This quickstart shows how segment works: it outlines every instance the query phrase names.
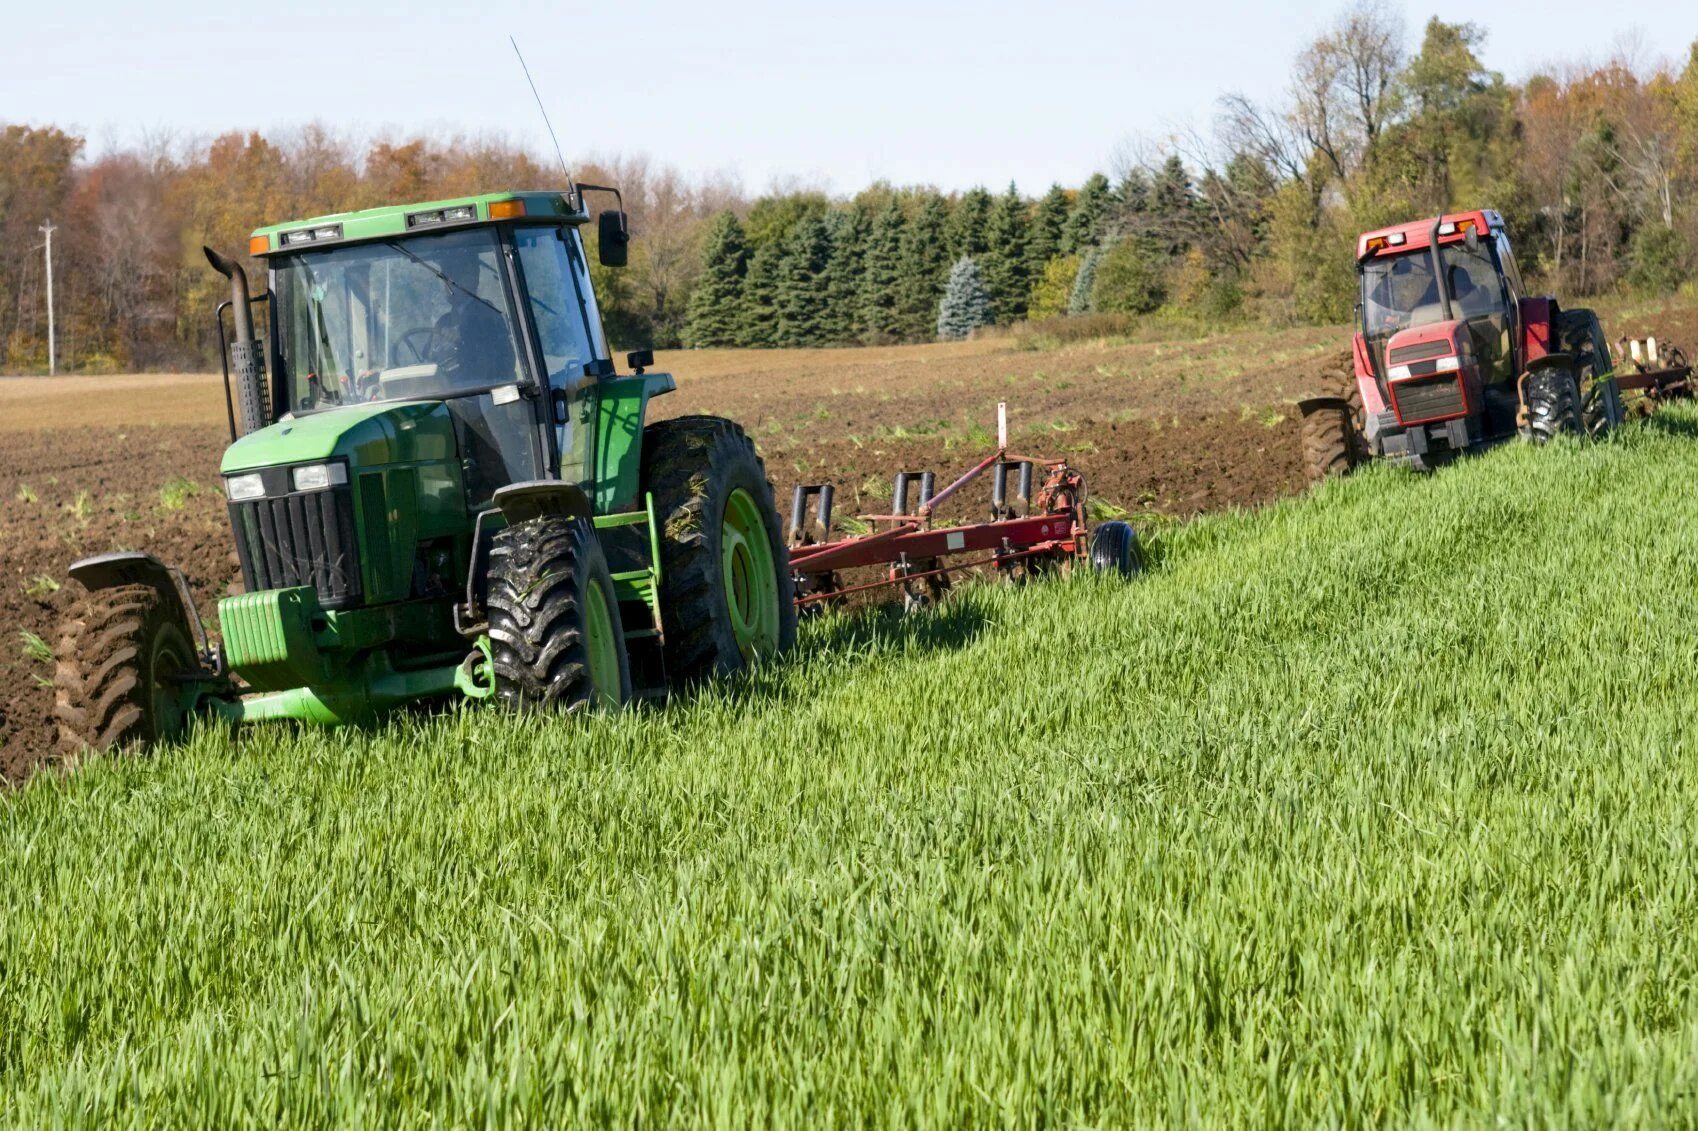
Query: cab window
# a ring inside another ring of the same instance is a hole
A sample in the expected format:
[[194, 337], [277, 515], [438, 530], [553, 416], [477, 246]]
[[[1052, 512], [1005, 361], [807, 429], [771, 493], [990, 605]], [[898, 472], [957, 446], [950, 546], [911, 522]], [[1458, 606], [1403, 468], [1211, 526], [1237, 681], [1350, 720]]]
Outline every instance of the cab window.
[[1506, 233], [1499, 232], [1496, 238], [1498, 255], [1510, 292], [1511, 301], [1515, 302], [1526, 296], [1527, 292], [1520, 275], [1513, 251]]
[[516, 230], [515, 241], [549, 385], [556, 389], [571, 389], [583, 380], [585, 365], [597, 356], [569, 253], [569, 232], [553, 227], [526, 227]]

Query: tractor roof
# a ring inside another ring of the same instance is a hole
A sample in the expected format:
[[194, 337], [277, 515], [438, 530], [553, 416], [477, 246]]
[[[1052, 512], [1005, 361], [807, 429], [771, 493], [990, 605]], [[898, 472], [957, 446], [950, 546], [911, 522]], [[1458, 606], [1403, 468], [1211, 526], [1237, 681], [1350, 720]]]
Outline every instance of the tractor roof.
[[585, 222], [587, 214], [576, 210], [569, 194], [556, 191], [509, 191], [398, 205], [390, 205], [293, 221], [255, 229], [249, 243], [250, 255], [268, 255], [287, 250], [397, 236], [425, 230], [452, 228], [520, 217], [556, 219], [573, 223]]
[[[1375, 257], [1387, 257], [1429, 248], [1433, 219], [1429, 217], [1364, 233], [1358, 238], [1357, 253], [1358, 262]], [[1440, 235], [1440, 245], [1462, 240], [1468, 227], [1472, 225], [1483, 235], [1504, 228], [1501, 216], [1493, 210], [1476, 210], [1440, 216], [1441, 226], [1450, 226], [1451, 230]]]

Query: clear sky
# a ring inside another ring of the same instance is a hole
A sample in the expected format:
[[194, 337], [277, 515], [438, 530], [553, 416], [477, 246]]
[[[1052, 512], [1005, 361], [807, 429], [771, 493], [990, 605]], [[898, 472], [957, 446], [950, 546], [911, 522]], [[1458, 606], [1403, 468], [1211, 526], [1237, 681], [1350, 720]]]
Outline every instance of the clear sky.
[[[955, 188], [1017, 180], [1027, 192], [1084, 179], [1128, 139], [1211, 122], [1215, 97], [1232, 88], [1270, 99], [1283, 89], [1292, 56], [1344, 6], [1268, 0], [945, 2], [874, 0], [832, 5], [802, 0], [621, 0], [599, 4], [404, 0], [381, 6], [326, 2], [195, 4], [174, 0], [88, 0], [75, 4], [10, 0], [0, 28], [0, 121], [76, 127], [95, 151], [161, 130], [194, 137], [234, 128], [288, 127], [316, 120], [345, 133], [494, 132], [540, 149], [548, 139], [505, 36], [517, 34], [567, 154], [645, 154], [694, 174], [732, 172], [752, 191], [789, 177], [848, 193], [877, 178]], [[1637, 39], [1641, 55], [1684, 59], [1698, 31], [1698, 0], [1494, 0], [1410, 0], [1402, 5], [1412, 46], [1428, 16], [1486, 25], [1485, 62], [1513, 79], [1589, 48], [1602, 58], [1619, 42]]]

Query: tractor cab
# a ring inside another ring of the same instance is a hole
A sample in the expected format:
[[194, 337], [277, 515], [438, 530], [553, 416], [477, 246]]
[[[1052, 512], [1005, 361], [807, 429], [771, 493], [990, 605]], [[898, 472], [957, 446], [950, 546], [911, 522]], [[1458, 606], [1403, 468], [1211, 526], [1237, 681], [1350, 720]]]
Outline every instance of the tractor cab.
[[[452, 418], [464, 475], [467, 506], [481, 508], [501, 486], [546, 478], [585, 482], [595, 444], [589, 415], [598, 379], [612, 376], [613, 368], [578, 226], [586, 217], [562, 194], [506, 194], [496, 197], [381, 209], [259, 230], [252, 238], [250, 252], [267, 260], [273, 304], [270, 420], [295, 420], [352, 407], [440, 401]], [[244, 459], [240, 439], [231, 457]]]

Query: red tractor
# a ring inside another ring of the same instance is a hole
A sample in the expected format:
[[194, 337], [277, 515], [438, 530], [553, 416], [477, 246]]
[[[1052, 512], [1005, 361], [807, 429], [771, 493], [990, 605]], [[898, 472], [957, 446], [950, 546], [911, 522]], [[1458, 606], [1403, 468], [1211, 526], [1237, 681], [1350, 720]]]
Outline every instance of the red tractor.
[[1457, 453], [1520, 435], [1540, 443], [1564, 432], [1596, 437], [1624, 420], [1624, 408], [1606, 340], [1593, 310], [1561, 310], [1554, 298], [1527, 293], [1500, 215], [1484, 209], [1399, 225], [1362, 234], [1356, 252], [1360, 280], [1359, 323], [1353, 346], [1354, 386], [1301, 402], [1307, 463], [1313, 479], [1343, 471], [1370, 457], [1387, 458], [1425, 471]]

